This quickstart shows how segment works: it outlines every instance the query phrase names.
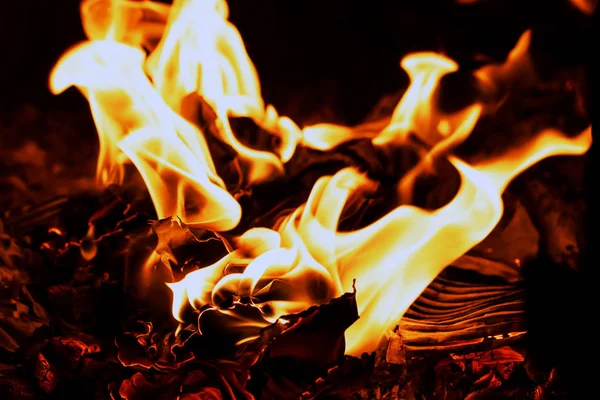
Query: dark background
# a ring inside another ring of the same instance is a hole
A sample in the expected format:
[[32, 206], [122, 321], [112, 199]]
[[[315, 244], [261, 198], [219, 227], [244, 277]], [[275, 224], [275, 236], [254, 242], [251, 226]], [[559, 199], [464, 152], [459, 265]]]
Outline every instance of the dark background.
[[[399, 60], [408, 52], [424, 50], [441, 51], [457, 61], [463, 69], [475, 68], [475, 55], [482, 54], [496, 60], [503, 60], [525, 29], [533, 28], [532, 50], [537, 60], [540, 74], [551, 74], [553, 70], [571, 66], [590, 65], [596, 54], [592, 19], [580, 13], [565, 0], [481, 0], [474, 4], [458, 6], [453, 1], [437, 0], [404, 1], [282, 0], [230, 0], [230, 19], [240, 30], [250, 56], [259, 71], [265, 101], [299, 121], [313, 118], [349, 123], [359, 122], [384, 94], [396, 92], [407, 83], [407, 77], [399, 67]], [[86, 160], [71, 175], [93, 177], [97, 140], [86, 101], [73, 89], [58, 97], [52, 96], [46, 87], [50, 70], [63, 51], [73, 44], [85, 39], [79, 17], [79, 0], [4, 1], [0, 13], [0, 146], [28, 138], [38, 140], [44, 149], [59, 159]], [[559, 309], [545, 313], [550, 320], [542, 339], [544, 351], [552, 352], [571, 373], [570, 378], [582, 392], [594, 387], [597, 340], [597, 332], [585, 328], [597, 317], [595, 278], [596, 257], [591, 241], [585, 254], [587, 261], [581, 276], [564, 286], [562, 275], [544, 276], [536, 283], [541, 296], [552, 296]], [[593, 236], [596, 199], [593, 190], [595, 180], [593, 164], [596, 145], [587, 156], [588, 242]], [[48, 123], [45, 115], [60, 116], [61, 123]], [[591, 90], [585, 98], [591, 109]], [[568, 323], [568, 328], [553, 329]]]
[[[441, 0], [352, 2], [341, 0], [230, 0], [230, 19], [240, 30], [250, 56], [258, 69], [266, 101], [274, 103], [279, 109], [293, 108], [290, 113], [309, 115], [325, 105], [331, 109], [332, 117], [353, 122], [360, 120], [383, 94], [397, 91], [407, 79], [399, 66], [399, 59], [408, 52], [423, 50], [442, 51], [457, 61], [462, 68], [470, 68], [475, 54], [482, 53], [501, 61], [525, 29], [534, 28], [534, 48], [545, 57], [552, 60], [544, 65], [588, 63], [591, 55], [591, 21], [564, 0], [541, 0], [529, 1], [507, 0], [481, 0], [476, 4], [456, 5], [454, 1]], [[2, 109], [9, 110], [25, 102], [71, 110], [88, 107], [78, 96], [53, 97], [47, 90], [47, 77], [52, 66], [66, 48], [84, 39], [79, 16], [79, 0], [37, 0], [28, 2], [5, 2], [0, 13], [0, 47], [4, 56], [1, 64], [0, 87]]]

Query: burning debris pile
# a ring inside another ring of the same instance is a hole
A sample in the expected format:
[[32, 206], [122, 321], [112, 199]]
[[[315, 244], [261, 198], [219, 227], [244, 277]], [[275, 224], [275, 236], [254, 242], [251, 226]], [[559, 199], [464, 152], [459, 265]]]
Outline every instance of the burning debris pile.
[[[528, 296], [523, 272], [531, 260], [544, 260], [549, 267], [577, 269], [581, 228], [581, 189], [573, 177], [582, 172], [578, 157], [543, 159], [555, 156], [582, 156], [591, 145], [591, 133], [576, 73], [541, 79], [530, 51], [534, 31], [525, 31], [503, 63], [489, 63], [460, 76], [458, 64], [442, 54], [427, 52], [405, 55], [400, 64], [411, 80], [407, 89], [382, 101], [362, 124], [351, 126], [323, 123], [303, 126], [263, 102], [258, 76], [237, 29], [228, 20], [228, 4], [223, 0], [175, 0], [172, 5], [152, 1], [84, 0], [80, 11], [88, 40], [67, 51], [52, 70], [49, 87], [57, 95], [74, 85], [88, 99], [100, 140], [96, 177], [102, 188], [81, 182], [52, 200], [28, 207], [19, 206], [19, 194], [7, 197], [0, 233], [0, 289], [2, 293], [0, 391], [4, 398], [30, 398], [197, 399], [491, 398], [553, 398], [566, 390], [553, 364], [538, 365], [528, 350]], [[8, 149], [4, 157], [7, 170], [26, 163], [43, 169], [44, 150], [29, 143], [19, 151]], [[6, 182], [12, 193], [22, 193], [30, 177], [24, 176]], [[447, 77], [457, 77], [461, 93], [451, 92]], [[568, 167], [578, 172], [564, 177]]]

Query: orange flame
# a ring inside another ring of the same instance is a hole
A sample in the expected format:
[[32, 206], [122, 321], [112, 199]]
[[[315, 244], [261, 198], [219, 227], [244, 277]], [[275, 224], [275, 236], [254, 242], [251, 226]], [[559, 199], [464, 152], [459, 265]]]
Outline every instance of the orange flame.
[[[52, 72], [50, 86], [54, 94], [76, 85], [88, 99], [101, 141], [97, 176], [104, 184], [123, 180], [123, 163], [133, 162], [145, 181], [160, 218], [179, 216], [185, 222], [220, 231], [235, 228], [241, 216], [241, 208], [217, 174], [202, 130], [187, 120], [184, 102], [191, 94], [202, 98], [216, 113], [217, 136], [235, 150], [248, 166], [246, 177], [249, 183], [267, 180], [283, 173], [283, 164], [291, 158], [298, 144], [325, 151], [351, 139], [368, 138], [377, 146], [408, 145], [413, 134], [426, 146], [419, 147], [422, 161], [397, 184], [402, 203], [410, 202], [414, 180], [438, 157], [447, 157], [461, 175], [461, 185], [453, 200], [439, 210], [429, 211], [403, 204], [369, 226], [352, 232], [337, 231], [343, 207], [353, 198], [375, 190], [377, 184], [352, 167], [317, 180], [306, 203], [285, 218], [277, 228], [254, 228], [239, 237], [230, 253], [216, 263], [187, 274], [181, 281], [168, 284], [173, 292], [173, 316], [182, 321], [182, 308], [188, 304], [198, 310], [210, 306], [230, 315], [234, 311], [220, 308], [223, 298], [247, 299], [262, 312], [265, 321], [271, 321], [341, 295], [356, 283], [360, 319], [346, 331], [347, 352], [354, 355], [373, 350], [387, 330], [392, 327], [437, 274], [487, 236], [500, 220], [503, 210], [501, 195], [512, 178], [539, 160], [557, 154], [583, 154], [591, 144], [591, 127], [573, 139], [553, 130], [545, 130], [524, 147], [474, 166], [447, 154], [469, 135], [487, 106], [477, 103], [447, 116], [435, 108], [436, 90], [443, 76], [458, 69], [456, 62], [436, 53], [416, 53], [404, 57], [400, 65], [409, 73], [411, 84], [389, 118], [351, 128], [325, 123], [300, 129], [291, 119], [279, 115], [273, 106], [264, 106], [257, 74], [236, 28], [228, 20], [228, 7], [224, 0], [175, 0], [172, 7], [148, 1], [86, 0], [82, 6], [83, 23], [90, 40], [66, 52]], [[485, 67], [474, 74], [485, 90], [495, 91], [528, 66], [529, 32], [525, 32], [503, 65]], [[245, 116], [282, 140], [277, 154], [245, 147], [235, 136], [228, 118]], [[282, 293], [277, 293], [277, 285], [286, 285]]]
[[[531, 42], [531, 31], [527, 30], [521, 36], [503, 64], [492, 64], [483, 67], [473, 73], [479, 82], [482, 92], [493, 98], [499, 96], [505, 88], [509, 87], [512, 82], [516, 81], [522, 76], [526, 76], [531, 73], [532, 69], [531, 61], [528, 50]], [[503, 97], [498, 100], [498, 104], [502, 103]], [[495, 107], [491, 107], [491, 111], [495, 111]]]
[[[486, 237], [501, 219], [503, 209], [501, 194], [514, 176], [543, 158], [560, 154], [583, 154], [591, 145], [591, 127], [573, 140], [554, 130], [544, 131], [525, 148], [517, 149], [497, 159], [471, 167], [453, 156], [449, 159], [461, 174], [462, 184], [453, 201], [432, 213], [412, 206], [400, 206], [370, 226], [350, 233], [337, 233], [337, 226], [342, 209], [348, 198], [358, 190], [364, 190], [375, 185], [353, 169], [344, 169], [332, 177], [323, 177], [316, 184], [306, 204], [287, 218], [279, 230], [280, 246], [277, 246], [277, 232], [265, 230], [260, 254], [249, 263], [243, 273], [227, 279], [229, 285], [237, 285], [235, 292], [240, 296], [253, 296], [252, 290], [259, 279], [274, 280], [290, 280], [292, 286], [301, 288], [300, 304], [290, 302], [274, 305], [275, 313], [271, 318], [304, 309], [313, 304], [324, 301], [306, 289], [308, 278], [315, 280], [315, 274], [327, 278], [328, 288], [320, 293], [328, 297], [335, 297], [350, 289], [355, 278], [360, 319], [346, 331], [347, 353], [355, 355], [374, 350], [385, 332], [397, 323], [405, 311], [435, 277], [448, 265]], [[235, 251], [215, 265], [190, 273], [181, 281], [170, 285], [180, 306], [188, 299], [196, 308], [211, 303], [208, 298], [217, 284], [211, 283], [226, 275], [227, 266], [236, 255]], [[174, 311], [176, 316], [181, 311], [176, 307]]]
[[[442, 118], [435, 113], [432, 100], [434, 92], [443, 76], [458, 69], [455, 62], [443, 56], [433, 53], [416, 53], [404, 57], [400, 66], [407, 71], [411, 81], [409, 87], [396, 107], [390, 119], [382, 126], [382, 122], [363, 125], [353, 129], [348, 127], [330, 124], [318, 124], [303, 129], [303, 145], [321, 150], [329, 150], [345, 142], [359, 138], [372, 138], [373, 143], [377, 145], [384, 145], [392, 142], [401, 143], [407, 142], [409, 134], [415, 133], [426, 143], [431, 143], [436, 134]], [[447, 127], [441, 135], [451, 136], [450, 127]]]
[[143, 71], [144, 53], [138, 49], [112, 41], [91, 41], [75, 47], [65, 54], [51, 73], [50, 87], [53, 93], [59, 93], [72, 85], [77, 86], [88, 99], [100, 138], [101, 148], [98, 163], [98, 176], [104, 183], [121, 181], [123, 177], [123, 164], [129, 159], [136, 165], [146, 184], [154, 202], [159, 218], [177, 215], [189, 224], [199, 224], [217, 230], [227, 230], [236, 226], [241, 216], [241, 209], [236, 200], [224, 189], [225, 185], [216, 172], [202, 132], [169, 108], [155, 90]]
[[598, 0], [569, 0], [571, 4], [583, 13], [589, 16], [593, 15], [596, 9], [598, 4]]
[[130, 0], [84, 0], [81, 5], [81, 11], [83, 26], [87, 37], [91, 40], [112, 40], [128, 44], [135, 47], [152, 48], [157, 41], [162, 37], [169, 10], [169, 5], [145, 0], [140, 1]]
[[[217, 114], [218, 137], [233, 148], [249, 165], [247, 177], [250, 183], [268, 180], [283, 173], [282, 161], [288, 161], [295, 147], [295, 142], [288, 139], [299, 135], [299, 129], [289, 118], [279, 117], [272, 105], [266, 110], [261, 96], [258, 75], [248, 55], [238, 30], [228, 20], [229, 9], [225, 0], [174, 0], [164, 36], [156, 49], [147, 60], [146, 67], [158, 90], [170, 106], [179, 113], [183, 112], [182, 101], [189, 94], [196, 93], [206, 101]], [[282, 137], [282, 143], [278, 156], [268, 152], [252, 149], [239, 142], [231, 128], [228, 117], [250, 117], [259, 125]]]
[[[434, 107], [434, 97], [440, 81], [447, 74], [458, 70], [456, 63], [444, 56], [434, 53], [425, 52], [412, 54], [403, 58], [400, 65], [409, 75], [410, 85], [395, 109], [391, 118], [367, 123], [352, 127], [323, 123], [305, 127], [302, 131], [302, 145], [322, 151], [330, 150], [347, 141], [363, 138], [371, 138], [374, 145], [384, 145], [388, 143], [407, 143], [410, 133], [415, 134], [423, 143], [433, 146], [439, 139], [452, 137], [457, 131], [462, 133], [450, 141], [453, 146], [461, 142], [472, 130], [458, 127], [466, 121], [476, 122], [483, 109], [475, 105], [451, 115], [444, 115]], [[528, 54], [531, 33], [528, 29], [521, 37], [503, 64], [486, 66], [474, 72], [474, 76], [481, 82], [482, 90], [490, 94], [497, 91], [509, 81], [513, 80], [517, 74], [526, 69], [530, 60]], [[449, 142], [445, 142], [444, 149], [448, 146]]]

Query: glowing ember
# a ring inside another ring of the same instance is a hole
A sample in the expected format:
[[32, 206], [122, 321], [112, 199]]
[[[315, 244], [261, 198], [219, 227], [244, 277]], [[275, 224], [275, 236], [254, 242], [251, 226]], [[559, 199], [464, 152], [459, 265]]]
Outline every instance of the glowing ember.
[[[273, 322], [285, 314], [295, 313], [338, 296], [352, 289], [355, 279], [360, 319], [346, 331], [347, 353], [355, 355], [374, 349], [387, 330], [394, 326], [415, 299], [444, 268], [484, 239], [499, 222], [503, 211], [501, 196], [509, 182], [519, 173], [545, 157], [562, 154], [583, 154], [591, 145], [591, 128], [571, 139], [554, 130], [541, 131], [530, 142], [499, 157], [471, 165], [448, 153], [469, 136], [482, 113], [492, 112], [497, 104], [476, 103], [448, 116], [435, 108], [435, 96], [441, 77], [460, 68], [454, 61], [436, 53], [416, 53], [405, 56], [400, 64], [412, 81], [390, 118], [353, 127], [323, 124], [301, 128], [263, 102], [257, 72], [248, 56], [238, 30], [228, 21], [228, 5], [222, 0], [175, 0], [172, 6], [150, 2], [86, 0], [81, 7], [84, 26], [90, 40], [66, 52], [52, 72], [50, 85], [54, 94], [76, 85], [89, 100], [100, 138], [101, 151], [98, 162], [98, 179], [105, 184], [123, 181], [123, 164], [133, 162], [145, 181], [160, 218], [179, 216], [183, 222], [218, 231], [230, 230], [238, 224], [242, 209], [217, 173], [205, 139], [206, 132], [190, 121], [189, 96], [208, 103], [216, 115], [214, 135], [234, 149], [242, 161], [246, 184], [269, 180], [284, 173], [283, 165], [291, 159], [298, 145], [326, 151], [352, 139], [367, 138], [380, 147], [407, 145], [414, 147], [423, 159], [397, 183], [401, 204], [369, 226], [350, 232], [337, 231], [342, 211], [349, 200], [375, 190], [378, 184], [356, 169], [348, 168], [317, 180], [306, 203], [290, 214], [278, 227], [251, 229], [237, 239], [233, 250], [218, 262], [189, 273], [180, 282], [168, 283], [174, 294], [173, 313], [178, 320], [187, 303], [198, 310], [212, 307], [230, 315], [236, 310], [219, 308], [222, 298], [245, 299], [261, 311], [265, 321]], [[453, 199], [439, 210], [427, 211], [410, 205], [415, 179], [437, 159], [445, 156], [461, 175], [461, 186]], [[474, 73], [483, 93], [495, 94], [502, 85], [527, 69], [530, 32], [526, 31], [503, 65], [487, 66]], [[280, 140], [276, 153], [252, 149], [239, 142], [228, 117], [247, 117]], [[284, 299], [258, 300], [278, 282], [287, 284]]]

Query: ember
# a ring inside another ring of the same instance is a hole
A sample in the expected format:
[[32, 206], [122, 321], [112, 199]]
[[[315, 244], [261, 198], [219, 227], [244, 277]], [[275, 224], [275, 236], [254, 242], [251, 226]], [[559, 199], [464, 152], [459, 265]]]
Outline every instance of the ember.
[[[8, 140], [2, 152], [7, 192], [0, 228], [1, 339], [0, 391], [5, 398], [84, 397], [123, 399], [194, 399], [541, 398], [573, 394], [563, 362], [548, 354], [543, 338], [554, 303], [540, 287], [582, 274], [583, 220], [582, 157], [593, 143], [585, 90], [586, 76], [582, 69], [562, 67], [547, 75], [537, 53], [538, 25], [524, 26], [503, 56], [490, 59], [471, 54], [469, 63], [426, 45], [395, 55], [409, 82], [404, 88], [384, 97], [363, 119], [303, 117], [296, 108], [269, 101], [242, 35], [232, 20], [235, 7], [224, 0], [82, 0], [79, 13], [87, 39], [65, 51], [50, 71], [49, 86], [57, 101], [73, 86], [86, 97], [100, 142], [94, 184], [84, 172], [88, 160], [74, 160], [66, 169], [79, 171], [55, 186], [36, 183], [40, 169], [65, 170], [51, 150], [34, 139], [21, 143]], [[587, 22], [597, 3], [565, 0], [563, 6]], [[462, 10], [481, 5], [475, 1], [460, 1], [452, 6]], [[29, 108], [26, 119], [43, 118]]]

